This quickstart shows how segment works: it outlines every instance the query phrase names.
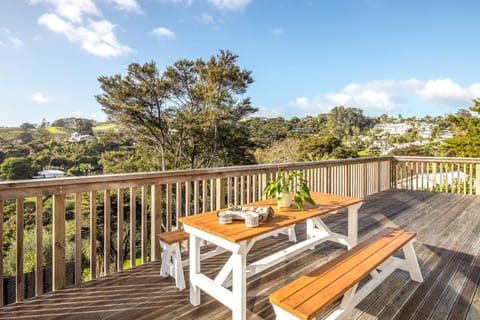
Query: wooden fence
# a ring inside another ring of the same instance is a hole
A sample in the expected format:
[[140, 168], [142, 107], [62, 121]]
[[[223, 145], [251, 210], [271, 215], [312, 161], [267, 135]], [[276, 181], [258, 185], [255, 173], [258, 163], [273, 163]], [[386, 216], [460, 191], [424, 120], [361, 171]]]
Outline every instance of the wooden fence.
[[394, 164], [395, 169], [392, 180], [396, 182], [393, 187], [399, 189], [423, 191], [444, 192], [450, 193], [476, 195], [480, 187], [480, 177], [476, 174], [480, 172], [480, 159], [476, 158], [422, 157], [395, 157]]

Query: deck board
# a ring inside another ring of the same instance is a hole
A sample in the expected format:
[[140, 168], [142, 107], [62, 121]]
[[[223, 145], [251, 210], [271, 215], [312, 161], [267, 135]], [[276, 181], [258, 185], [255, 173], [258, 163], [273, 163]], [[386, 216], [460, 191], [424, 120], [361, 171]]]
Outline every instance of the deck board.
[[[415, 247], [424, 279], [422, 285], [409, 280], [408, 272], [399, 271], [394, 273], [356, 307], [350, 318], [359, 320], [382, 319], [480, 319], [480, 197], [449, 194], [391, 190], [368, 197], [359, 211], [359, 241], [386, 227], [400, 227], [417, 233]], [[189, 290], [176, 290], [173, 278], [164, 279], [159, 276], [160, 262], [155, 262], [91, 281], [74, 288], [69, 288], [0, 308], [0, 319], [82, 320], [99, 319], [111, 320], [138, 319], [142, 320], [165, 319], [230, 319], [230, 310], [207, 295], [202, 294], [202, 306], [194, 307], [189, 304]], [[294, 279], [314, 269], [345, 250], [342, 246], [329, 242], [320, 244], [314, 251], [307, 251], [288, 261], [284, 262], [249, 279], [247, 286], [248, 319], [274, 319], [273, 309], [268, 301], [269, 294]], [[266, 250], [280, 249], [289, 245], [287, 237], [282, 235], [277, 238], [271, 237], [258, 242], [248, 257], [252, 261], [259, 259]], [[324, 218], [333, 231], [345, 233], [346, 228], [346, 215], [341, 212]], [[202, 267], [213, 276], [228, 257], [224, 254], [208, 259]], [[297, 225], [297, 233], [300, 240], [304, 238], [305, 224]], [[329, 315], [327, 310], [322, 316]]]

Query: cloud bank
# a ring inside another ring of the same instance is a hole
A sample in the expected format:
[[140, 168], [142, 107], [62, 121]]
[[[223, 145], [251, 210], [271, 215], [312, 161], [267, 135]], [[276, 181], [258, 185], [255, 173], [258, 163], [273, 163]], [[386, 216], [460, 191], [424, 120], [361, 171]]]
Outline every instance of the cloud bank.
[[327, 93], [312, 98], [304, 97], [299, 97], [294, 101], [289, 103], [290, 106], [296, 107], [303, 111], [312, 113], [325, 112], [336, 106], [358, 107], [365, 111], [376, 112], [389, 112], [397, 110], [401, 104], [408, 102], [409, 98], [418, 99], [426, 103], [431, 103], [444, 106], [461, 106], [471, 104], [471, 100], [480, 97], [480, 83], [474, 83], [464, 88], [449, 78], [432, 80], [424, 82], [413, 78], [406, 80], [394, 80], [376, 81], [364, 83], [353, 83], [346, 86], [337, 92]]

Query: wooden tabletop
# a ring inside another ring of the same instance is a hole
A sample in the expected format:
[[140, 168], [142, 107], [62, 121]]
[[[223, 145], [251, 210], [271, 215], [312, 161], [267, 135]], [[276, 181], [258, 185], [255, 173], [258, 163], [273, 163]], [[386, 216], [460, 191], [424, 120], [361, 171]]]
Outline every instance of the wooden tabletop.
[[295, 207], [277, 209], [276, 199], [264, 200], [246, 204], [243, 206], [271, 206], [275, 212], [275, 216], [269, 219], [265, 222], [261, 222], [258, 227], [246, 227], [244, 221], [235, 221], [231, 224], [220, 224], [217, 215], [218, 212], [224, 211], [227, 209], [218, 210], [190, 216], [181, 218], [180, 221], [184, 224], [220, 237], [232, 242], [238, 242], [256, 237], [263, 234], [318, 216], [330, 213], [357, 203], [361, 203], [364, 199], [315, 192], [311, 192], [312, 197], [317, 205], [305, 204], [303, 211]]

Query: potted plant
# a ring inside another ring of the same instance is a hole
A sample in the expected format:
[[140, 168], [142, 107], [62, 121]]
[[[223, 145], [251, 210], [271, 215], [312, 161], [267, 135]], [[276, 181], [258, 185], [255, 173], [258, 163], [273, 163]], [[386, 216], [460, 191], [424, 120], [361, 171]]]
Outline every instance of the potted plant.
[[268, 181], [263, 191], [263, 195], [268, 199], [273, 198], [277, 198], [277, 205], [280, 207], [289, 207], [293, 201], [299, 209], [303, 210], [303, 200], [313, 205], [316, 205], [310, 194], [307, 181], [304, 177], [302, 171], [292, 170], [287, 170], [279, 169], [276, 173], [275, 179]]

